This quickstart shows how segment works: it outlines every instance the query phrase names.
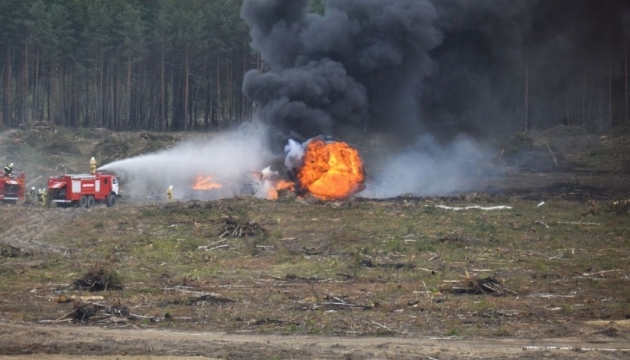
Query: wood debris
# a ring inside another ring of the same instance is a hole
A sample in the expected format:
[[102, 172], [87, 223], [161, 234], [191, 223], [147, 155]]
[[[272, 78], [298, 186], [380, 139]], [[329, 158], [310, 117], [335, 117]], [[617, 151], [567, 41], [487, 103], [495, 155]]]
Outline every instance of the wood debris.
[[235, 219], [229, 216], [225, 221], [222, 234], [220, 236], [221, 240], [226, 237], [231, 237], [235, 238], [249, 236], [256, 236], [261, 234], [265, 232], [265, 231], [258, 223], [254, 222], [239, 222]]
[[584, 347], [562, 346], [524, 346], [522, 350], [560, 350], [580, 352], [596, 351], [601, 352], [630, 352], [630, 348], [626, 349], [627, 348], [596, 348]]
[[506, 287], [498, 280], [493, 277], [480, 278], [475, 275], [470, 275], [467, 271], [465, 276], [460, 276], [462, 279], [455, 282], [446, 280], [444, 282], [456, 283], [449, 290], [455, 293], [476, 294], [491, 294], [496, 296], [513, 295], [518, 295], [515, 291], [511, 290]]
[[300, 301], [298, 301], [299, 306], [296, 307], [296, 309], [301, 310], [330, 310], [353, 309], [360, 309], [367, 310], [372, 309], [378, 306], [378, 303], [370, 304], [365, 304], [353, 303], [348, 301], [344, 299], [344, 296], [336, 296], [326, 295], [322, 301], [312, 303], [308, 303]]
[[574, 294], [570, 295], [552, 294], [544, 294], [540, 293], [542, 294], [533, 294], [527, 295], [527, 297], [531, 297], [548, 298], [572, 298], [576, 296]]
[[54, 299], [59, 303], [80, 302], [100, 301], [104, 300], [104, 296], [68, 296], [64, 294], [60, 294], [57, 298]]
[[226, 303], [231, 302], [236, 302], [237, 300], [221, 296], [220, 294], [196, 291], [187, 290], [183, 288], [179, 287], [163, 288], [162, 291], [177, 291], [186, 295], [191, 296], [182, 302], [187, 305], [192, 305], [198, 302]]
[[76, 289], [92, 291], [96, 291], [119, 290], [123, 289], [122, 283], [118, 275], [114, 270], [107, 268], [100, 264], [98, 264], [93, 267], [80, 279], [75, 280], [70, 286], [69, 289]]
[[159, 318], [153, 317], [149, 317], [131, 313], [127, 307], [122, 305], [118, 302], [113, 305], [109, 305], [88, 301], [90, 302], [75, 302], [72, 311], [55, 320], [41, 322], [50, 322], [54, 323], [72, 321], [70, 322], [89, 323], [114, 323], [125, 322], [128, 320], [135, 320], [148, 319], [152, 321], [159, 321]]
[[433, 206], [440, 209], [456, 211], [462, 211], [466, 210], [477, 209], [485, 211], [500, 210], [511, 210], [512, 208], [511, 206], [499, 205], [501, 206], [481, 207], [483, 206], [474, 205], [462, 207], [454, 207], [443, 205], [425, 205], [425, 207], [428, 207]]

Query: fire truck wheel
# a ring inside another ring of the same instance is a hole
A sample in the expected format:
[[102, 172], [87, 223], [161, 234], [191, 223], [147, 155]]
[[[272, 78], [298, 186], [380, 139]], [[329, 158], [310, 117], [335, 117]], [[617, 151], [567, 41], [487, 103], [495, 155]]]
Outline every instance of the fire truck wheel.
[[107, 199], [107, 201], [106, 203], [108, 207], [113, 207], [115, 205], [116, 201], [116, 196], [114, 194], [110, 194]]
[[87, 205], [88, 201], [86, 196], [81, 196], [79, 203], [79, 206], [82, 207], [87, 207]]
[[87, 200], [87, 208], [90, 208], [94, 206], [95, 202], [95, 200], [93, 196], [89, 196]]

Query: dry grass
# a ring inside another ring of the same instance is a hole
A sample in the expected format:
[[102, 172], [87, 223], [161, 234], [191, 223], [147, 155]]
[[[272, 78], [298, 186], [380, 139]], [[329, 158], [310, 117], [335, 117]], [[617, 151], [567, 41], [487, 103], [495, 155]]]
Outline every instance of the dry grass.
[[[20, 228], [20, 238], [34, 237], [51, 248], [27, 252], [2, 250], [0, 258], [1, 319], [24, 321], [51, 321], [81, 317], [80, 321], [116, 326], [136, 326], [288, 334], [367, 334], [497, 336], [569, 336], [578, 331], [576, 325], [588, 320], [619, 320], [629, 317], [630, 235], [628, 212], [615, 211], [614, 201], [630, 197], [599, 196], [593, 201], [589, 187], [553, 188], [553, 177], [545, 177], [547, 188], [504, 195], [471, 194], [467, 196], [378, 200], [354, 199], [343, 202], [321, 202], [287, 198], [274, 202], [247, 197], [209, 202], [190, 202], [136, 206], [122, 202], [116, 208], [51, 209], [0, 207], [0, 243]], [[76, 299], [84, 290], [69, 287], [97, 265], [115, 273], [123, 289], [104, 289], [100, 303], [87, 306], [83, 315], [69, 304], [52, 301], [61, 294]], [[511, 205], [512, 210], [484, 211], [448, 211], [434, 205], [471, 206]], [[126, 308], [136, 316], [123, 316], [124, 322], [113, 322], [116, 309]], [[78, 134], [93, 147], [98, 139]], [[550, 149], [560, 149], [552, 139]], [[458, 286], [468, 291], [452, 291]]]
[[[152, 326], [215, 329], [280, 333], [339, 334], [484, 334], [518, 334], [531, 326], [555, 329], [554, 321], [576, 322], [600, 319], [623, 319], [627, 313], [630, 246], [626, 218], [605, 210], [582, 216], [585, 203], [555, 198], [539, 209], [535, 201], [501, 197], [484, 196], [464, 202], [485, 205], [510, 204], [513, 210], [454, 212], [437, 208], [433, 204], [464, 205], [461, 198], [419, 199], [411, 198], [385, 201], [355, 200], [339, 203], [318, 203], [314, 206], [293, 200], [270, 202], [253, 198], [242, 198], [204, 203], [181, 203], [135, 207], [123, 204], [114, 210], [102, 208], [82, 212], [45, 241], [73, 249], [65, 254], [41, 255], [46, 264], [39, 268], [18, 269], [2, 280], [3, 287], [18, 295], [34, 288], [41, 297], [31, 296], [14, 303], [9, 317], [30, 320], [55, 319], [69, 311], [67, 306], [44, 300], [64, 290], [71, 297], [77, 292], [63, 287], [94, 266], [106, 262], [107, 268], [117, 272], [125, 290], [104, 290], [105, 301], [121, 301], [129, 308], [153, 321], [133, 320]], [[2, 258], [2, 268], [14, 268], [21, 258]], [[237, 236], [225, 236], [227, 230], [233, 231], [239, 226], [248, 229]], [[494, 298], [484, 283], [508, 296]], [[449, 291], [453, 282], [472, 291]], [[211, 294], [234, 301], [224, 302], [203, 294]], [[51, 209], [62, 216], [73, 211]]]

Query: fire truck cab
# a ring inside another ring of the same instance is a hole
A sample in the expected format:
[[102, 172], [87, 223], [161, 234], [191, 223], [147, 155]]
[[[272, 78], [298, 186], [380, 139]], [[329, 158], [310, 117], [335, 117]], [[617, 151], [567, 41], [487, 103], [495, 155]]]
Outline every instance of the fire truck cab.
[[22, 172], [13, 172], [10, 176], [5, 176], [5, 174], [0, 172], [0, 200], [4, 203], [17, 203], [18, 200], [24, 200], [25, 192], [25, 174]]
[[100, 202], [104, 203], [109, 207], [114, 206], [119, 195], [119, 182], [115, 175], [99, 173], [91, 174], [65, 175], [61, 176], [48, 178], [48, 190], [50, 201], [58, 206], [78, 206], [88, 208], [94, 206], [96, 202]]

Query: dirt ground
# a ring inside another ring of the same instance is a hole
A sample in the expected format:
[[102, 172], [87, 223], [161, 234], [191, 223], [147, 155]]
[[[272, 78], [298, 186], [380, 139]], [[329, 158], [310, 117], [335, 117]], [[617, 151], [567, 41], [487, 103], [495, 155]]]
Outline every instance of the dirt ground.
[[[623, 359], [630, 355], [630, 342], [626, 340], [563, 338], [529, 340], [525, 339], [466, 339], [431, 337], [410, 338], [392, 337], [362, 337], [358, 338], [305, 336], [245, 335], [205, 332], [160, 331], [152, 330], [110, 330], [91, 327], [73, 326], [42, 326], [3, 324], [0, 328], [0, 340], [4, 348], [3, 353], [15, 353], [10, 356], [0, 356], [1, 360], [26, 359], [40, 359], [42, 353], [49, 354], [62, 353], [56, 357], [47, 355], [46, 359], [131, 359], [135, 360], [154, 359], [170, 360], [191, 359], [356, 359], [461, 359], [465, 358], [490, 359], [537, 359], [545, 357], [573, 359]], [[17, 356], [20, 352], [37, 354], [29, 356]]]
[[[202, 284], [188, 283], [194, 291], [215, 292], [234, 298], [242, 297], [243, 306], [251, 308], [259, 298], [266, 314], [243, 312], [228, 304], [221, 311], [209, 304], [208, 315], [200, 315], [204, 307], [186, 306], [186, 298], [160, 297], [156, 294], [127, 296], [109, 292], [104, 297], [109, 304], [122, 295], [133, 312], [147, 314], [170, 311], [177, 320], [192, 316], [194, 320], [182, 320], [167, 328], [159, 326], [165, 317], [157, 317], [158, 325], [106, 316], [94, 324], [72, 324], [64, 320], [62, 325], [54, 324], [72, 309], [56, 303], [58, 285], [49, 261], [74, 257], [82, 263], [80, 251], [66, 243], [52, 244], [50, 238], [61, 231], [64, 236], [76, 236], [63, 232], [63, 224], [77, 221], [91, 229], [85, 221], [86, 213], [64, 210], [15, 207], [2, 213], [3, 219], [15, 225], [0, 234], [1, 243], [20, 250], [20, 254], [8, 263], [21, 275], [45, 270], [47, 279], [34, 278], [35, 283], [15, 284], [0, 290], [0, 360], [35, 359], [80, 359], [88, 360], [157, 359], [171, 360], [206, 359], [535, 359], [547, 357], [566, 359], [621, 359], [630, 357], [630, 320], [623, 320], [629, 313], [618, 312], [628, 300], [623, 293], [612, 293], [616, 307], [606, 310], [598, 309], [599, 296], [587, 290], [580, 291], [584, 295], [572, 302], [576, 307], [586, 303], [581, 314], [579, 310], [561, 316], [549, 311], [557, 301], [502, 299], [480, 300], [496, 302], [499, 309], [512, 308], [521, 313], [531, 311], [529, 316], [517, 319], [504, 310], [492, 310], [497, 314], [487, 321], [478, 315], [462, 321], [462, 325], [472, 321], [473, 326], [499, 326], [495, 333], [505, 330], [512, 335], [487, 336], [488, 331], [482, 331], [480, 336], [450, 332], [449, 321], [438, 315], [425, 315], [427, 324], [417, 326], [430, 330], [380, 330], [397, 322], [393, 304], [373, 314], [362, 312], [343, 312], [339, 329], [324, 336], [286, 332], [295, 321], [295, 309], [282, 315], [286, 303], [267, 293], [266, 278], [248, 282], [240, 278]], [[313, 283], [299, 278], [286, 281], [271, 278], [270, 286], [291, 299], [307, 300], [312, 291], [335, 293], [361, 293], [363, 287], [374, 293], [390, 291], [386, 284], [372, 278], [365, 281]], [[436, 312], [446, 300], [446, 318], [451, 320], [458, 307], [469, 307], [459, 299], [435, 292], [428, 301], [420, 300], [420, 305]], [[541, 186], [548, 191], [513, 189], [522, 197], [560, 201], [557, 189]], [[570, 192], [560, 191], [561, 195], [577, 198], [563, 201], [582, 206], [584, 193], [593, 189], [574, 187]], [[138, 210], [123, 203], [116, 211], [129, 218]], [[343, 322], [364, 323], [355, 336], [352, 329], [344, 328]], [[259, 265], [243, 258], [246, 271], [255, 271]], [[20, 312], [31, 320], [22, 321], [14, 317]], [[627, 286], [623, 277], [609, 280]], [[147, 296], [153, 304], [173, 304], [146, 307]], [[223, 317], [236, 319], [226, 327]], [[558, 288], [549, 292], [567, 293], [568, 289]], [[555, 270], [549, 269], [550, 276], [560, 279]], [[97, 216], [106, 208], [91, 210]], [[228, 201], [229, 206], [238, 206], [238, 202]], [[502, 276], [509, 278], [510, 274], [503, 270]], [[242, 322], [247, 315], [255, 319]], [[611, 189], [624, 190], [619, 184]], [[403, 199], [384, 204], [398, 204]], [[628, 255], [624, 245], [622, 257]], [[129, 289], [142, 286], [129, 284]], [[340, 311], [333, 307], [329, 311]]]
[[[476, 179], [477, 191], [455, 196], [421, 198], [410, 196], [382, 200], [356, 198], [343, 202], [320, 202], [290, 197], [271, 202], [250, 198], [137, 205], [122, 200], [116, 208], [46, 209], [16, 205], [0, 206], [0, 360], [65, 359], [105, 360], [272, 359], [580, 359], [630, 359], [630, 214], [620, 201], [630, 200], [630, 176], [614, 168], [560, 168], [552, 158], [552, 171], [512, 169], [499, 175]], [[77, 288], [77, 279], [98, 266], [116, 269], [121, 288]], [[451, 211], [438, 207], [510, 205], [506, 211]], [[587, 150], [572, 155], [600, 164], [608, 152]], [[479, 291], [483, 279], [491, 281], [492, 291]], [[246, 234], [230, 236], [240, 228]], [[545, 145], [543, 155], [552, 152]]]

